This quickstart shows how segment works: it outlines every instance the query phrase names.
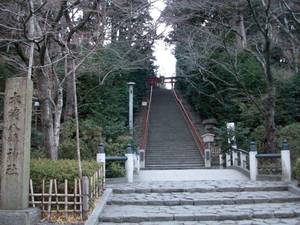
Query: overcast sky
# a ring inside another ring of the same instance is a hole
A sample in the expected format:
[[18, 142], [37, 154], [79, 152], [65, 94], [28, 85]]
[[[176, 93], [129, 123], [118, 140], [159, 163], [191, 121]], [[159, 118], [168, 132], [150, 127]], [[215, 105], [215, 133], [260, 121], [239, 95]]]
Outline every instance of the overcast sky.
[[[162, 40], [158, 40], [155, 42], [154, 49], [154, 56], [156, 57], [156, 61], [155, 63], [158, 67], [158, 76], [163, 76], [167, 77], [171, 76], [175, 76], [176, 60], [173, 54], [174, 48], [174, 46], [166, 43]], [[163, 0], [153, 0], [153, 4], [152, 8], [150, 12], [155, 22], [158, 19], [161, 13], [165, 7]], [[158, 34], [162, 33], [166, 36], [171, 30], [171, 28], [166, 26], [165, 24], [161, 24], [157, 29]]]

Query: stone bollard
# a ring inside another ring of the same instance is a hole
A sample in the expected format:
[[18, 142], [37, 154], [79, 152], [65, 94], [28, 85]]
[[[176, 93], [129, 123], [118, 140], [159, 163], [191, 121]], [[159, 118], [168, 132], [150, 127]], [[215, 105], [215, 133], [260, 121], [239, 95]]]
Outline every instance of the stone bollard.
[[232, 159], [233, 157], [232, 162], [233, 160], [233, 166], [236, 166], [237, 168], [238, 164], [238, 155], [237, 151], [233, 149], [232, 154]]
[[209, 133], [205, 133], [207, 134], [202, 135], [203, 140], [205, 145], [204, 156], [205, 167], [211, 167], [211, 145], [214, 141], [214, 134]]
[[246, 160], [246, 154], [242, 152], [240, 152], [240, 167], [244, 169], [246, 169], [246, 162], [245, 164]]
[[289, 146], [287, 140], [284, 140], [282, 145], [281, 156], [282, 174], [282, 181], [289, 182], [291, 181], [291, 166], [290, 153]]
[[136, 161], [135, 168], [136, 174], [139, 174], [140, 170], [140, 154], [138, 149], [137, 152], [135, 155]]
[[139, 152], [140, 166], [140, 168], [145, 168], [145, 150], [144, 149], [140, 149]]
[[231, 166], [231, 156], [230, 152], [227, 152], [226, 155], [226, 166], [227, 168]]
[[100, 145], [98, 147], [96, 161], [99, 163], [103, 163], [103, 181], [105, 184], [106, 168], [106, 160], [105, 147], [103, 143], [100, 143]]
[[220, 168], [223, 168], [223, 162], [224, 164], [223, 158], [223, 154], [219, 154], [219, 164]]
[[128, 143], [127, 150], [127, 151], [125, 155], [127, 158], [125, 165], [126, 173], [127, 182], [132, 183], [133, 181], [134, 164], [134, 156], [131, 145], [129, 144]]
[[250, 178], [252, 181], [256, 181], [257, 177], [257, 170], [258, 172], [257, 163], [257, 157], [256, 159], [257, 151], [256, 142], [252, 141], [250, 144], [249, 160]]

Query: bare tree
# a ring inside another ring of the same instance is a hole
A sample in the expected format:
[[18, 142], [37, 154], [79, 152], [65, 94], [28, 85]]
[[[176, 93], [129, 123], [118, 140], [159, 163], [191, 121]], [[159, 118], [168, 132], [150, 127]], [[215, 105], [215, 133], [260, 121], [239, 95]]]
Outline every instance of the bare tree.
[[[164, 17], [167, 22], [173, 26], [175, 31], [172, 37], [175, 43], [180, 43], [185, 46], [178, 54], [179, 62], [183, 61], [185, 66], [182, 74], [187, 74], [187, 69], [190, 71], [197, 71], [210, 85], [214, 86], [212, 80], [218, 80], [218, 82], [223, 82], [227, 89], [233, 90], [234, 89], [255, 105], [263, 117], [265, 129], [265, 146], [268, 151], [275, 151], [275, 106], [276, 96], [273, 57], [274, 56], [273, 49], [276, 47], [281, 48], [286, 53], [290, 48], [293, 56], [293, 61], [297, 61], [295, 54], [300, 52], [296, 48], [298, 41], [291, 25], [297, 23], [297, 18], [295, 12], [291, 10], [290, 5], [294, 1], [248, 0], [239, 0], [227, 2], [217, 0], [211, 1], [184, 1], [169, 0], [168, 5]], [[238, 58], [241, 51], [253, 55], [262, 68], [265, 88], [256, 90], [257, 94], [248, 88], [241, 78], [240, 71], [238, 67]], [[234, 78], [232, 83], [222, 80], [219, 75], [214, 73], [211, 69], [212, 64], [218, 65], [230, 74]], [[211, 57], [218, 52], [222, 52], [226, 54], [229, 60], [225, 62]], [[216, 90], [215, 97], [223, 90]], [[285, 24], [288, 16], [288, 25]], [[232, 42], [234, 35], [236, 40]], [[218, 100], [222, 99], [221, 95]], [[288, 35], [288, 39], [284, 38]]]

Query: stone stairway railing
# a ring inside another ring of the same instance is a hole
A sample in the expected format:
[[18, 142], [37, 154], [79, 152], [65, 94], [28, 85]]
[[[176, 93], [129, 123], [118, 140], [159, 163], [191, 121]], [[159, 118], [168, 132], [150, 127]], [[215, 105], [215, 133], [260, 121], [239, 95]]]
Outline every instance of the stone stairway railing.
[[139, 151], [135, 152], [133, 150], [131, 145], [129, 143], [128, 145], [124, 156], [106, 156], [104, 144], [101, 143], [98, 149], [96, 158], [97, 162], [105, 164], [104, 165], [104, 182], [105, 184], [106, 170], [106, 163], [109, 161], [125, 162], [125, 170], [126, 178], [128, 183], [132, 183], [133, 181], [133, 176], [135, 172], [138, 174], [140, 169], [140, 155]]
[[[231, 147], [230, 150], [226, 153], [225, 162], [226, 167], [234, 167], [239, 169], [247, 174], [250, 178], [250, 179], [254, 181], [260, 179], [269, 178], [273, 178], [279, 177], [283, 181], [287, 182], [291, 181], [291, 167], [290, 152], [288, 144], [286, 140], [283, 143], [281, 153], [267, 153], [261, 154], [257, 152], [256, 142], [251, 142], [250, 147], [250, 151], [246, 151], [238, 148]], [[263, 173], [263, 169], [259, 166], [266, 164], [266, 160], [270, 162], [269, 171], [267, 174]], [[224, 156], [220, 155], [220, 166], [223, 166], [223, 157]], [[261, 159], [263, 162], [259, 163]], [[278, 170], [280, 173], [279, 175]]]

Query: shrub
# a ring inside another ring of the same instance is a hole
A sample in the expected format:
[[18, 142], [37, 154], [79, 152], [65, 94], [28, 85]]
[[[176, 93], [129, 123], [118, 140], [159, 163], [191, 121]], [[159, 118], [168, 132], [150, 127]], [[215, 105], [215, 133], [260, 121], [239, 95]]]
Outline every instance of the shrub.
[[300, 159], [299, 157], [296, 161], [294, 168], [294, 174], [297, 180], [298, 180], [298, 184], [300, 184]]
[[[86, 119], [84, 120], [80, 120], [80, 140], [81, 158], [86, 160], [90, 160], [95, 159], [96, 155], [97, 147], [101, 141], [102, 135], [102, 131], [101, 127], [96, 124], [93, 120]], [[62, 124], [61, 137], [59, 157], [61, 159], [76, 159], [76, 128], [74, 120], [70, 120]]]
[[282, 145], [282, 141], [285, 139], [289, 140], [288, 141], [291, 155], [292, 164], [294, 165], [296, 161], [296, 160], [300, 158], [300, 135], [299, 137], [300, 131], [300, 123], [298, 123], [296, 122], [281, 128], [280, 127], [276, 133], [277, 137], [277, 144], [281, 149]]
[[[30, 169], [30, 176], [35, 184], [40, 184], [44, 178], [46, 180], [55, 179], [59, 182], [64, 182], [65, 179], [72, 181], [76, 178], [78, 178], [78, 165], [76, 160], [59, 160], [55, 161], [48, 159], [41, 159], [37, 160], [31, 160]], [[82, 161], [82, 170], [83, 176], [92, 176], [95, 172], [101, 165], [95, 161]]]

